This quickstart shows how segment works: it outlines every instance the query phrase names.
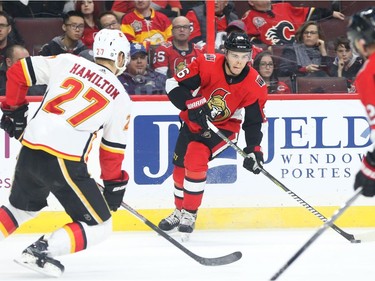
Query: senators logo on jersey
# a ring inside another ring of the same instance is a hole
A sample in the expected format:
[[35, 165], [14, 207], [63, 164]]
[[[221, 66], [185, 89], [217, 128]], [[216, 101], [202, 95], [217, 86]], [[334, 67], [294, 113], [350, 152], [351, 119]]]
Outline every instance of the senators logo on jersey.
[[230, 110], [229, 109], [225, 100], [225, 97], [230, 93], [224, 89], [223, 88], [219, 88], [219, 89], [214, 90], [214, 92], [212, 93], [210, 98], [207, 103], [211, 111], [211, 118], [216, 121], [221, 121], [227, 119], [231, 114]]

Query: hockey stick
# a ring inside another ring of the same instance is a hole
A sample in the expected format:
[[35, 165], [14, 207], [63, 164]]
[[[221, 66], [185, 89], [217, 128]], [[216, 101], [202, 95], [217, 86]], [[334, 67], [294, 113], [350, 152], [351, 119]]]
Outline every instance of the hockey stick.
[[[294, 199], [313, 214], [325, 223], [328, 219], [320, 213], [305, 201], [292, 191], [289, 189], [269, 173], [263, 168], [261, 170], [262, 173], [279, 187], [289, 194]], [[213, 124], [208, 120], [207, 123], [210, 129], [214, 132], [221, 138], [230, 146], [238, 152], [242, 157], [246, 158], [247, 154], [232, 141], [228, 138]], [[351, 234], [347, 233], [332, 223], [331, 228], [333, 229], [349, 241], [353, 243], [359, 243], [362, 241], [357, 239]]]
[[351, 198], [347, 201], [345, 203], [342, 207], [337, 210], [336, 211], [332, 217], [326, 221], [310, 239], [291, 257], [284, 266], [280, 268], [278, 272], [272, 276], [271, 281], [276, 280], [294, 261], [313, 243], [328, 227], [332, 227], [333, 224], [353, 202], [361, 195], [362, 189], [363, 188], [358, 188], [357, 190]]
[[[207, 266], [217, 266], [229, 264], [237, 261], [242, 258], [242, 253], [239, 251], [223, 256], [219, 257], [211, 258], [202, 257], [195, 254], [189, 250], [181, 244], [175, 240], [169, 235], [159, 228], [154, 224], [134, 209], [124, 202], [120, 205], [132, 214], [137, 218], [142, 221], [153, 230], [163, 237], [190, 257], [201, 264]], [[103, 191], [104, 187], [97, 183], [98, 187]]]

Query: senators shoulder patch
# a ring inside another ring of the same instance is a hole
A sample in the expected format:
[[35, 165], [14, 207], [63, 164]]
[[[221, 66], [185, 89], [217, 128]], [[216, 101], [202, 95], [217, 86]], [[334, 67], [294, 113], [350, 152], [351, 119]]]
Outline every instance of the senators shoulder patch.
[[216, 55], [214, 54], [204, 54], [205, 58], [206, 61], [215, 62], [216, 58]]
[[265, 82], [263, 79], [259, 74], [255, 80], [260, 87], [262, 87], [267, 84]]

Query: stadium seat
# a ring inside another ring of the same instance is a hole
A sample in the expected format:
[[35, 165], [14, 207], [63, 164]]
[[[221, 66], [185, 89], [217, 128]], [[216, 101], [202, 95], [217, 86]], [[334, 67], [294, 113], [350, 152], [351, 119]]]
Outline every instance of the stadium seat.
[[49, 42], [56, 36], [63, 34], [62, 25], [62, 18], [15, 18], [15, 27], [24, 41], [25, 42], [25, 46], [31, 55], [37, 55], [38, 51], [39, 51], [41, 46]]
[[296, 77], [296, 92], [299, 93], [348, 93], [347, 82], [346, 78], [342, 77]]

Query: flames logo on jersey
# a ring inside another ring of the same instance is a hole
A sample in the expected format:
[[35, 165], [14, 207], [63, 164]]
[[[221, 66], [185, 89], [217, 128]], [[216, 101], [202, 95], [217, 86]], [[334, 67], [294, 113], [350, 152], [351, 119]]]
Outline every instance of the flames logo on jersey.
[[266, 39], [272, 42], [272, 45], [289, 44], [293, 43], [294, 41], [294, 34], [295, 30], [294, 25], [287, 21], [281, 21], [275, 26], [267, 30], [266, 34]]
[[217, 121], [221, 121], [227, 119], [230, 115], [231, 113], [227, 106], [225, 99], [225, 97], [231, 93], [221, 88], [220, 88], [218, 89], [217, 89], [212, 93], [210, 98], [207, 103], [211, 111], [211, 119]]

